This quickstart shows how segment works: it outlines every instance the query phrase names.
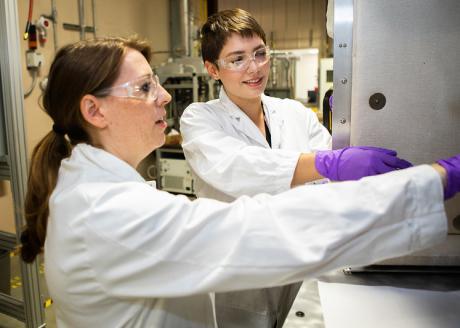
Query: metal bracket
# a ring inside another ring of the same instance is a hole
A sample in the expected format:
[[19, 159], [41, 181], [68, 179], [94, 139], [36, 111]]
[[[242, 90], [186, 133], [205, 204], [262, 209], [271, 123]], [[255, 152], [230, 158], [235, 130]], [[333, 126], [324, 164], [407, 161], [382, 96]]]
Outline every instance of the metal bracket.
[[[81, 31], [82, 28], [81, 25], [68, 23], [63, 23], [63, 27], [65, 30], [80, 31]], [[94, 33], [95, 31], [94, 27], [90, 26], [85, 26], [84, 29], [84, 31], [90, 33]]]
[[350, 145], [351, 102], [352, 82], [352, 60], [353, 38], [353, 25], [354, 11], [353, 0], [336, 0], [334, 10], [334, 84], [334, 107], [332, 117], [333, 125], [332, 129], [333, 137], [333, 148], [336, 149], [345, 147]]

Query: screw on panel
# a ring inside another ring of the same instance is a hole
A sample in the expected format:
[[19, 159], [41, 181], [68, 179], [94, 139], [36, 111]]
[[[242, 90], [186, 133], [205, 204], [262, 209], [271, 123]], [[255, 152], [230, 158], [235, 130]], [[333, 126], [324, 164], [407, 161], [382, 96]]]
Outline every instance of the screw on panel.
[[351, 275], [352, 273], [352, 269], [349, 267], [343, 269], [343, 273], [346, 275]]
[[342, 124], [345, 124], [346, 123], [346, 119], [340, 119], [340, 121], [338, 121]]
[[348, 83], [347, 82], [347, 80], [348, 79], [345, 78], [341, 79], [341, 83], [344, 84]]
[[380, 93], [376, 93], [372, 95], [371, 95], [369, 99], [369, 104], [371, 108], [375, 110], [379, 110], [383, 108], [385, 106], [386, 102], [386, 98], [384, 94]]

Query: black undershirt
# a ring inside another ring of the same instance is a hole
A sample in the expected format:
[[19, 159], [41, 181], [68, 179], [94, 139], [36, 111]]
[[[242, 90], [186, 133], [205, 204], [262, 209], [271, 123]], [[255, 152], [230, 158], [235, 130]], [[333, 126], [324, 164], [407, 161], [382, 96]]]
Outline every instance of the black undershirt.
[[265, 118], [265, 114], [263, 110], [262, 109], [264, 117], [264, 121], [265, 131], [266, 139], [271, 149], [272, 146], [271, 141], [271, 134], [269, 129]]

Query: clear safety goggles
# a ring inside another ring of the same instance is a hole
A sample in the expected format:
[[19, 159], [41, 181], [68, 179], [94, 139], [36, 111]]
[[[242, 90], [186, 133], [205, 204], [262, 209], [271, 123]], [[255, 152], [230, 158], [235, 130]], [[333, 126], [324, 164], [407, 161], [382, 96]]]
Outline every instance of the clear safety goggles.
[[216, 63], [221, 67], [229, 70], [236, 71], [243, 71], [247, 69], [253, 60], [259, 68], [264, 65], [270, 60], [270, 50], [268, 46], [255, 50], [252, 54], [243, 53], [231, 55], [225, 58], [217, 60]]
[[137, 79], [124, 83], [120, 85], [114, 86], [100, 90], [94, 94], [97, 96], [113, 96], [123, 98], [132, 98], [146, 101], [149, 100], [156, 100], [158, 96], [158, 90], [160, 85], [158, 76], [150, 74], [141, 77]]

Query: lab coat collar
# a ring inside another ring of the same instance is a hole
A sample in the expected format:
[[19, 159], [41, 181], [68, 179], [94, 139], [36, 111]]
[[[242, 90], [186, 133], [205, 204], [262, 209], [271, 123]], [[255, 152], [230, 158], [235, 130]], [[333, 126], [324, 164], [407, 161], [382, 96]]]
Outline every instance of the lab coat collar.
[[[235, 128], [262, 146], [266, 148], [270, 147], [267, 141], [255, 125], [249, 118], [227, 95], [223, 87], [222, 86], [219, 96], [220, 101], [224, 110], [230, 116], [230, 121]], [[272, 147], [274, 146], [273, 139], [280, 140], [273, 137], [272, 126], [273, 120], [276, 122], [277, 118], [276, 111], [267, 106], [264, 101], [264, 95], [262, 95], [263, 108], [272, 137]], [[278, 137], [280, 134], [278, 124], [279, 123], [274, 123], [274, 132]]]
[[273, 149], [277, 149], [281, 148], [282, 136], [283, 135], [282, 131], [284, 124], [284, 119], [280, 112], [280, 108], [277, 108], [281, 105], [280, 103], [280, 99], [275, 99], [264, 94], [262, 94], [261, 100], [262, 98], [263, 107], [268, 126], [270, 130], [272, 147]]
[[85, 162], [100, 168], [110, 174], [110, 176], [119, 178], [123, 182], [129, 181], [146, 182], [144, 178], [130, 165], [114, 155], [102, 149], [94, 147], [88, 144], [77, 144], [72, 151], [72, 160], [80, 161], [84, 160]]
[[237, 120], [237, 122], [240, 122], [242, 116], [247, 118], [247, 116], [243, 111], [229, 98], [224, 89], [224, 87], [223, 86], [220, 90], [219, 97], [221, 104], [223, 105], [224, 111], [228, 113], [228, 115]]

